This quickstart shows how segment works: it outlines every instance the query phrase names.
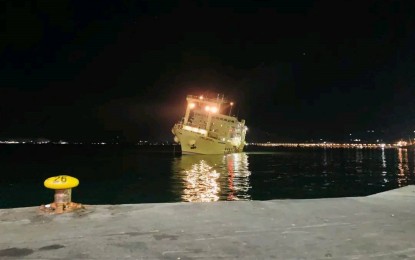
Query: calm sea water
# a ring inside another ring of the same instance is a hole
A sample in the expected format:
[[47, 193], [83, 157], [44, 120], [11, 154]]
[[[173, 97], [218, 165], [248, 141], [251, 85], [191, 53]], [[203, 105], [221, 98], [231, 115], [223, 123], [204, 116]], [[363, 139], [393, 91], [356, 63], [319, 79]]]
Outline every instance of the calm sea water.
[[225, 155], [194, 156], [174, 154], [172, 146], [148, 147], [97, 146], [66, 145], [0, 145], [0, 208], [35, 206], [52, 202], [54, 192], [43, 187], [43, 181], [48, 177], [65, 174], [77, 177], [81, 184], [73, 190], [73, 201], [85, 204], [113, 204], [194, 201], [243, 200], [262, 200], [296, 198], [318, 198], [356, 196], [363, 196], [415, 183], [415, 151], [411, 149], [317, 149], [248, 147], [245, 153]]

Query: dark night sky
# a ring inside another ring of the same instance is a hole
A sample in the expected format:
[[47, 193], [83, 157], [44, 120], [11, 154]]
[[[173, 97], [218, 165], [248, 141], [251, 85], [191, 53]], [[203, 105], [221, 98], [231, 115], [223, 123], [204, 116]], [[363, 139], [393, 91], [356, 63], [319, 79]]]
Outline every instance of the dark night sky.
[[133, 141], [140, 139], [161, 140], [172, 140], [171, 126], [184, 115], [185, 94], [222, 93], [234, 100], [240, 117], [245, 118], [250, 129], [247, 140], [303, 140], [311, 138], [342, 138], [348, 133], [370, 129], [382, 130], [391, 135], [404, 134], [415, 131], [415, 54], [415, 1], [250, 1], [246, 0], [144, 1], [0, 1], [1, 22], [0, 47], [0, 137], [41, 137], [79, 140], [109, 138], [119, 135]]

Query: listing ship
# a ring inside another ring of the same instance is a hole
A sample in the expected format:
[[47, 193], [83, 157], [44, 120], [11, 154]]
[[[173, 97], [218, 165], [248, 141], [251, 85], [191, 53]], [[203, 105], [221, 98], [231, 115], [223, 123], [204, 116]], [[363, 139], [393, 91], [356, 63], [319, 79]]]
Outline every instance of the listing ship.
[[185, 115], [180, 122], [176, 123], [172, 129], [174, 136], [174, 141], [181, 145], [182, 154], [224, 154], [242, 152], [245, 145], [245, 137], [248, 128], [245, 125], [245, 120], [238, 121], [237, 117], [231, 115], [233, 104], [223, 97], [211, 98], [207, 98], [203, 96], [197, 96], [187, 95], [187, 105]]

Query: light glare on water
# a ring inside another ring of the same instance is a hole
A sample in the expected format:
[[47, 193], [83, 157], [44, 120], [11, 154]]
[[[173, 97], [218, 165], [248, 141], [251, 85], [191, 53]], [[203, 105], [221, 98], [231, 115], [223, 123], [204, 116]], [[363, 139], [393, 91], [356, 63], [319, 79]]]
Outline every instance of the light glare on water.
[[246, 200], [250, 200], [249, 189], [249, 177], [251, 173], [248, 168], [248, 155], [244, 153], [238, 153], [226, 155], [187, 155], [175, 158], [173, 165], [173, 183], [179, 185], [174, 190], [182, 191], [181, 197], [183, 201], [194, 202], [203, 202], [218, 201], [219, 199], [236, 200], [242, 199]]

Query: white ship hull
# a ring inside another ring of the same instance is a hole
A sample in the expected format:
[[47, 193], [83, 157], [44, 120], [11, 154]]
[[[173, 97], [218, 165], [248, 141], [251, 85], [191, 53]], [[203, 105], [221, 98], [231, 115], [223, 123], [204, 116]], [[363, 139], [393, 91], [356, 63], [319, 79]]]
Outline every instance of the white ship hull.
[[173, 133], [177, 138], [181, 146], [182, 154], [225, 154], [238, 152], [242, 152], [244, 145], [242, 144], [237, 147], [228, 142], [224, 142], [213, 138], [203, 136], [203, 135], [182, 129], [179, 129], [176, 125], [172, 130]]

